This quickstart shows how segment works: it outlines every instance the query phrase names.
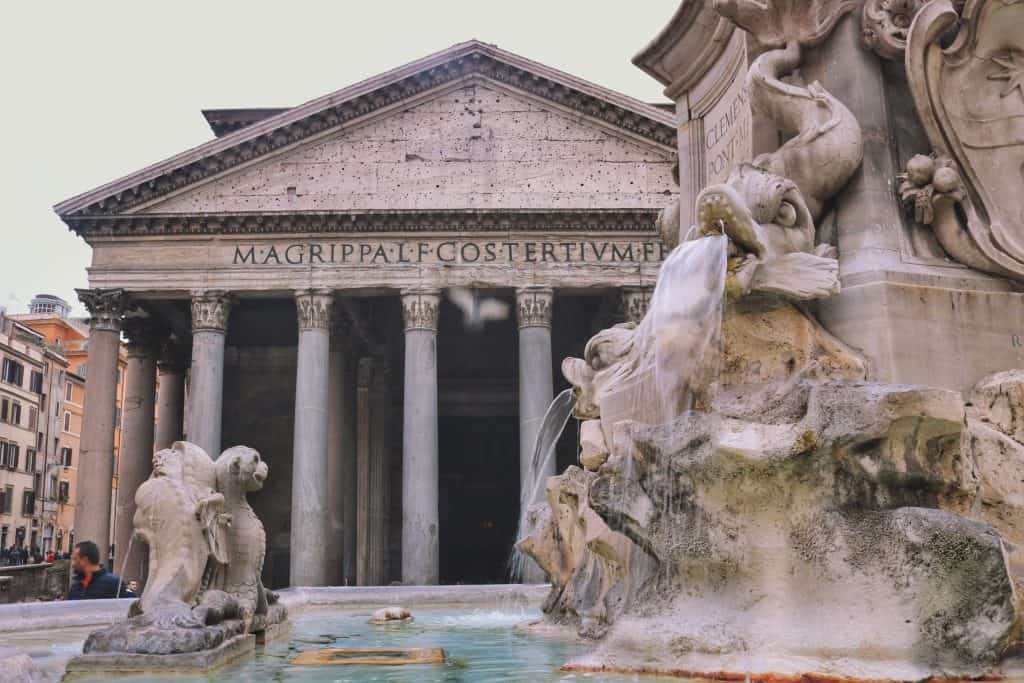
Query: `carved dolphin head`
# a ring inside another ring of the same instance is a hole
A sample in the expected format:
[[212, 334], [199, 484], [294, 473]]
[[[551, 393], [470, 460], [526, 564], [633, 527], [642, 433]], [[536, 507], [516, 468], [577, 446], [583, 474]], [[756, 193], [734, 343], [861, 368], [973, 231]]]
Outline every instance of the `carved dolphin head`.
[[238, 445], [225, 450], [216, 461], [218, 491], [225, 491], [231, 488], [239, 487], [244, 491], [258, 491], [262, 488], [268, 474], [268, 467], [256, 450], [246, 446]]

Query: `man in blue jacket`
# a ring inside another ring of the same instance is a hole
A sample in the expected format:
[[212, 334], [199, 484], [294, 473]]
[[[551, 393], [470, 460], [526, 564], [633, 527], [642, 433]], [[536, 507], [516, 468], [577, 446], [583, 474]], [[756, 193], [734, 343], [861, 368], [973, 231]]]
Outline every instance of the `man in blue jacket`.
[[108, 571], [99, 564], [99, 548], [93, 541], [83, 541], [76, 544], [71, 559], [71, 567], [75, 577], [68, 595], [68, 600], [113, 598], [118, 597], [136, 597], [123, 584], [118, 594], [119, 577]]

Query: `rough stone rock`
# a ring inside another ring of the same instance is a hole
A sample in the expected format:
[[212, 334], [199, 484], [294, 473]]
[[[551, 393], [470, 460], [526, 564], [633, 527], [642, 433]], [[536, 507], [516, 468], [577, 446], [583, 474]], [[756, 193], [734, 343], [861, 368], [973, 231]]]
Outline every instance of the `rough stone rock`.
[[518, 545], [519, 549], [531, 555], [549, 576], [552, 588], [543, 605], [544, 611], [556, 621], [577, 627], [579, 635], [594, 638], [603, 636], [611, 623], [656, 571], [656, 561], [624, 535], [613, 531], [588, 503], [590, 487], [597, 475], [575, 467], [569, 467], [563, 474], [549, 479], [546, 486], [547, 505], [535, 505], [528, 516], [529, 531]]
[[7, 683], [40, 683], [45, 680], [44, 675], [38, 666], [26, 652], [11, 648], [0, 648], [0, 681]]
[[1024, 443], [1024, 370], [1013, 369], [988, 376], [979, 382], [967, 397], [968, 405], [968, 417], [986, 423], [1003, 434], [1019, 443]]
[[608, 449], [599, 420], [589, 420], [582, 422], [580, 428], [580, 462], [587, 471], [596, 471], [607, 459], [609, 455]]
[[414, 619], [413, 614], [404, 608], [395, 606], [379, 609], [373, 613], [368, 621], [371, 624], [402, 624], [411, 623]]
[[[781, 412], [767, 405], [733, 402], [733, 415], [692, 413], [659, 427], [626, 422], [616, 425], [611, 456], [596, 474], [577, 470], [548, 480], [549, 523], [520, 546], [548, 571], [554, 587], [545, 609], [552, 620], [584, 624], [584, 614], [602, 614], [606, 635], [596, 651], [572, 663], [581, 668], [678, 671], [748, 671], [798, 675], [812, 671], [867, 678], [979, 675], [989, 672], [1016, 639], [1019, 620], [1010, 556], [994, 526], [956, 514], [976, 500], [980, 451], [967, 457], [962, 451], [965, 407], [959, 393], [922, 387], [839, 382], [817, 385], [805, 381], [793, 391], [802, 398]], [[578, 589], [593, 579], [593, 548], [579, 539], [587, 526], [606, 527], [605, 538], [625, 538], [632, 560], [615, 580], [635, 587], [628, 599], [609, 610], [606, 594]], [[802, 404], [804, 413], [796, 421], [788, 418]], [[651, 564], [642, 568], [634, 560], [649, 556]]]

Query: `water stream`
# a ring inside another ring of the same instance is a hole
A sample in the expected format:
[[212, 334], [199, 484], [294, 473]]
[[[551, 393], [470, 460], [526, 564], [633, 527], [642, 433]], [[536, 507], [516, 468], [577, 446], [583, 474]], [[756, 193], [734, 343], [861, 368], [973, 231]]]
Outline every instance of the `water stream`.
[[[526, 532], [526, 516], [530, 506], [543, 501], [547, 473], [556, 470], [551, 466], [556, 456], [556, 446], [572, 414], [575, 402], [573, 389], [569, 388], [563, 391], [555, 397], [546, 412], [536, 438], [533, 454], [525, 480], [521, 487], [519, 524], [516, 538], [521, 540]], [[526, 558], [519, 550], [514, 550], [510, 560], [512, 581], [517, 583], [522, 577]]]

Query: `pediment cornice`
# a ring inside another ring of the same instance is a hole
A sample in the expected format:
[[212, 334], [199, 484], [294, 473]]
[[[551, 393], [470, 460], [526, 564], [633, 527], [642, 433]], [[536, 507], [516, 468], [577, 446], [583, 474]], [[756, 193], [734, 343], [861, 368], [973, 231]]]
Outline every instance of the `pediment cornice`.
[[65, 219], [70, 228], [87, 238], [251, 234], [325, 233], [409, 233], [547, 231], [612, 232], [656, 232], [655, 224], [659, 211], [652, 209], [587, 210], [472, 210], [416, 211], [326, 212], [321, 213], [295, 212], [181, 215], [140, 214], [70, 217]]
[[460, 45], [276, 115], [57, 205], [54, 210], [75, 230], [76, 217], [116, 215], [232, 169], [253, 160], [340, 127], [459, 80], [478, 75], [548, 101], [673, 151], [677, 141], [673, 114], [483, 43], [474, 41]]

